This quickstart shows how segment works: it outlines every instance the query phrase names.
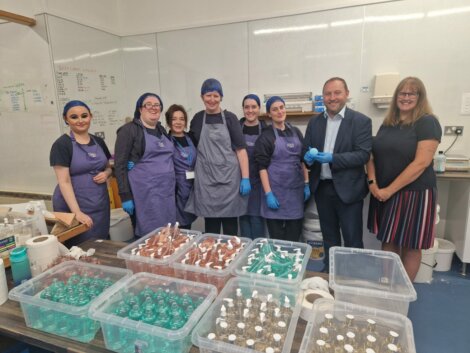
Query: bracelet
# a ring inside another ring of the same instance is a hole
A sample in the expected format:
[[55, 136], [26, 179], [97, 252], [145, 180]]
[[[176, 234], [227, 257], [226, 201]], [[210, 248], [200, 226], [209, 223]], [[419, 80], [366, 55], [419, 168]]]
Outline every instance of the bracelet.
[[370, 185], [375, 183], [375, 180], [373, 179], [369, 179], [368, 182], [369, 186]]

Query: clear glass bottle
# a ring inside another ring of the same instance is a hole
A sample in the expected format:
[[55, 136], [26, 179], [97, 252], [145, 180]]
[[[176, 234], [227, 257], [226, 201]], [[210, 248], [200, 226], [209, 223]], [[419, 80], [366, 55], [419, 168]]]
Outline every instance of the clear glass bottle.
[[446, 168], [446, 156], [443, 151], [439, 151], [437, 155], [434, 158], [434, 169], [436, 173], [444, 173]]
[[236, 345], [237, 337], [235, 334], [229, 334], [227, 338], [228, 343], [230, 343]]
[[326, 353], [326, 342], [324, 340], [318, 339], [315, 343], [315, 348], [313, 352], [317, 353]]
[[343, 353], [344, 351], [345, 339], [343, 335], [337, 335], [335, 338], [334, 344], [333, 345], [334, 349], [334, 353]]
[[282, 350], [282, 337], [280, 334], [276, 333], [272, 335], [273, 339], [273, 343], [272, 345], [273, 347], [275, 352], [281, 352]]
[[249, 339], [245, 341], [245, 347], [253, 350], [255, 349], [255, 340], [251, 339]]

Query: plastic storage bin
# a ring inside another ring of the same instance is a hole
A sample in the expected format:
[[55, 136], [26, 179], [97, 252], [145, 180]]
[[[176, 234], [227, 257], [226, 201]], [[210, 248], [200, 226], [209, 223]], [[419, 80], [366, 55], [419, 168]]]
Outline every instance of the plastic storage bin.
[[201, 236], [201, 232], [189, 230], [180, 229], [181, 234], [191, 235], [193, 239], [181, 246], [171, 255], [164, 259], [159, 259], [133, 254], [132, 250], [144, 245], [147, 240], [165, 228], [159, 228], [154, 231], [140, 238], [117, 252], [117, 257], [125, 260], [127, 268], [131, 270], [135, 273], [140, 272], [145, 272], [157, 274], [174, 277], [174, 270], [170, 265], [181, 253], [185, 252], [198, 237]]
[[[290, 353], [300, 312], [303, 298], [301, 291], [297, 288], [274, 281], [269, 282], [261, 280], [238, 277], [230, 279], [222, 291], [195, 328], [192, 334], [192, 341], [194, 345], [198, 346], [201, 353], [256, 353], [258, 350], [242, 347], [236, 344], [232, 344], [219, 339], [219, 337], [212, 339], [208, 338], [209, 333], [216, 332], [215, 323], [220, 314], [222, 305], [227, 306], [226, 298], [230, 298], [235, 299], [237, 295], [237, 288], [240, 288], [243, 298], [247, 298], [251, 297], [253, 290], [257, 290], [259, 300], [263, 301], [267, 299], [268, 294], [272, 294], [272, 298], [278, 303], [283, 301], [286, 296], [289, 298], [292, 311], [286, 323], [287, 324], [279, 353]], [[246, 330], [248, 336], [251, 337], [255, 335], [256, 330], [251, 327], [252, 322], [246, 322], [249, 326]], [[275, 332], [265, 327], [266, 334], [271, 335]], [[270, 337], [263, 340], [266, 344], [270, 341]], [[230, 331], [237, 329], [229, 327]]]
[[334, 291], [336, 300], [368, 306], [399, 313], [407, 316], [409, 302], [416, 300], [417, 294], [406, 272], [399, 256], [395, 253], [377, 250], [337, 247], [331, 247], [330, 252], [330, 262], [329, 285]]
[[433, 247], [426, 250], [422, 250], [422, 257], [420, 266], [413, 283], [431, 283], [433, 276], [433, 271], [436, 264], [436, 260], [435, 259], [438, 247], [438, 240], [434, 239]]
[[[232, 273], [237, 276], [250, 278], [253, 280], [270, 280], [274, 279], [280, 283], [288, 285], [298, 285], [303, 279], [312, 250], [311, 246], [305, 243], [295, 242], [274, 239], [260, 238], [256, 238], [251, 244], [233, 269]], [[291, 255], [295, 254], [295, 249], [300, 249], [303, 255], [303, 258], [301, 263], [301, 267], [296, 277], [291, 279], [275, 277], [257, 273], [244, 271], [243, 267], [248, 265], [249, 257], [257, 248], [259, 249], [265, 242], [274, 249], [278, 246], [284, 251]]]
[[[353, 326], [350, 330], [355, 334], [354, 341], [365, 340], [369, 330], [367, 326], [367, 320], [370, 319], [375, 322], [375, 327], [372, 334], [376, 341], [371, 346], [377, 346], [384, 343], [384, 335], [386, 342], [391, 330], [395, 332], [394, 344], [401, 348], [400, 352], [416, 353], [413, 332], [412, 323], [406, 316], [399, 314], [378, 309], [343, 302], [324, 299], [317, 299], [314, 304], [311, 318], [306, 327], [299, 353], [307, 353], [316, 352], [317, 339], [321, 339], [325, 341], [329, 341], [328, 344], [339, 345], [334, 340], [339, 333], [345, 338], [344, 343], [352, 345], [346, 334], [349, 329], [345, 330], [342, 326], [346, 326], [347, 320], [346, 315], [354, 315]], [[319, 328], [323, 326], [329, 329], [327, 336], [321, 336]], [[331, 327], [328, 327], [325, 314], [331, 314], [333, 318]], [[336, 331], [333, 338], [329, 332]], [[365, 331], [361, 334], [360, 326]], [[375, 352], [383, 351], [375, 348]], [[362, 347], [355, 346], [355, 350]]]
[[[27, 326], [36, 329], [82, 342], [88, 342], [92, 340], [99, 329], [99, 323], [88, 317], [88, 310], [93, 301], [102, 296], [107, 296], [109, 292], [118, 281], [132, 275], [131, 271], [124, 269], [92, 264], [78, 261], [66, 261], [54, 267], [26, 282], [12, 289], [9, 293], [9, 298], [20, 302]], [[50, 286], [61, 281], [66, 282], [74, 275], [108, 281], [111, 285], [95, 298], [90, 300], [87, 305], [77, 306], [41, 298], [41, 293]]]
[[[220, 292], [232, 275], [231, 276], [231, 271], [244, 254], [251, 243], [251, 239], [241, 237], [243, 238], [239, 238], [243, 247], [235, 257], [224, 269], [216, 269], [209, 267], [208, 268], [195, 265], [184, 264], [182, 261], [188, 252], [192, 249], [194, 245], [188, 249], [173, 262], [171, 266], [175, 269], [175, 276], [181, 278], [197, 282], [208, 283], [214, 285]], [[209, 238], [213, 238], [221, 241], [221, 243], [226, 244], [228, 240], [235, 238], [232, 236], [217, 234], [206, 233], [199, 237], [194, 244], [199, 245]]]
[[[100, 321], [106, 347], [111, 350], [118, 352], [173, 353], [184, 353], [189, 351], [191, 347], [191, 333], [195, 325], [217, 295], [216, 288], [211, 285], [192, 282], [180, 279], [145, 273], [138, 273], [115, 286], [110, 294], [95, 301], [90, 308], [90, 316]], [[155, 293], [160, 288], [164, 290], [174, 291], [178, 296], [187, 293], [191, 296], [204, 298], [200, 305], [193, 312], [181, 328], [173, 330], [134, 320], [116, 315], [113, 310], [117, 303], [125, 298], [128, 293], [138, 293], [147, 288], [151, 289]]]
[[444, 239], [438, 239], [438, 247], [437, 252], [435, 257], [437, 265], [435, 266], [434, 270], [439, 272], [440, 271], [450, 271], [452, 263], [453, 255], [455, 251], [455, 245], [451, 241]]
[[112, 209], [110, 213], [110, 228], [109, 232], [111, 240], [116, 241], [126, 241], [130, 240], [134, 237], [134, 233], [130, 217], [121, 207], [116, 209]]

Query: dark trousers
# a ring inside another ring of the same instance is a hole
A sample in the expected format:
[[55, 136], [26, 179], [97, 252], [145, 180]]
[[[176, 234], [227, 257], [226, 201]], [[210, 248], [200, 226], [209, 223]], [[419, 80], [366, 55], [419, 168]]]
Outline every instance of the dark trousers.
[[222, 234], [229, 235], [238, 235], [238, 217], [231, 217], [209, 218], [205, 217], [205, 232], [208, 233], [221, 234], [221, 227], [223, 230]]
[[283, 240], [297, 242], [299, 242], [302, 231], [303, 222], [303, 218], [300, 219], [290, 220], [270, 219], [266, 219], [268, 229], [270, 238]]
[[343, 237], [345, 247], [363, 248], [363, 223], [362, 218], [363, 200], [350, 204], [344, 203], [339, 197], [331, 180], [320, 181], [320, 182], [315, 194], [315, 201], [317, 204], [321, 230], [323, 237], [325, 253], [324, 261], [327, 271], [329, 264], [329, 249], [334, 246], [341, 246], [341, 234]]

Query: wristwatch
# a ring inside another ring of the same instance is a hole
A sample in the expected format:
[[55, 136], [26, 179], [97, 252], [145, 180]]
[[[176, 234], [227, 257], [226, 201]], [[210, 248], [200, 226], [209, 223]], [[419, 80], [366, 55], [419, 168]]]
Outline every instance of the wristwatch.
[[375, 180], [373, 179], [369, 179], [368, 182], [369, 186], [370, 185], [375, 183]]

